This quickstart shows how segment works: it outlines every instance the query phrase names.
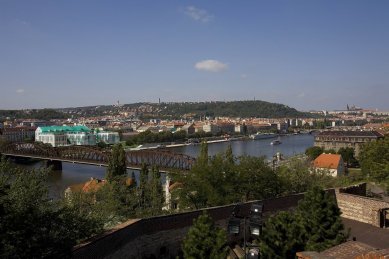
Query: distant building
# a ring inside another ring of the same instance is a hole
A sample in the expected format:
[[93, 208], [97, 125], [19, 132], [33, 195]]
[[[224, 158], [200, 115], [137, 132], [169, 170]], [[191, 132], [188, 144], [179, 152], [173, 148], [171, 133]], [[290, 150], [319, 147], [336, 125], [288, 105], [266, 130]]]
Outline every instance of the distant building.
[[340, 154], [321, 154], [321, 155], [317, 157], [314, 161], [313, 165], [316, 170], [329, 170], [330, 174], [335, 177], [337, 176], [344, 175], [345, 171], [344, 162]]
[[101, 132], [97, 132], [96, 135], [96, 142], [103, 142], [107, 144], [116, 144], [120, 142], [120, 136], [118, 132], [115, 132], [103, 131]]
[[203, 125], [203, 131], [205, 132], [209, 132], [213, 134], [216, 134], [220, 132], [220, 130], [219, 126], [215, 125], [217, 124], [208, 123], [208, 124]]
[[234, 133], [235, 129], [235, 125], [233, 123], [225, 122], [221, 122], [220, 124], [220, 122], [216, 124], [219, 128], [219, 129], [221, 132], [230, 134]]
[[363, 144], [370, 142], [375, 141], [384, 136], [378, 132], [374, 131], [324, 131], [315, 136], [314, 145], [323, 148], [327, 150], [329, 149], [333, 149], [336, 151], [343, 147], [343, 148], [350, 147], [354, 149], [356, 157], [358, 156], [361, 150]]
[[186, 132], [189, 136], [190, 135], [195, 133], [195, 128], [193, 124], [187, 124], [183, 126], [182, 125], [181, 130]]
[[38, 127], [35, 132], [35, 141], [37, 141], [45, 143], [50, 144], [54, 147], [73, 145], [96, 145], [96, 137], [92, 134], [90, 129], [85, 126], [50, 126], [48, 127]]
[[29, 140], [33, 140], [34, 138], [36, 128], [34, 127], [6, 127], [4, 128], [0, 128], [0, 139], [11, 142], [22, 142], [28, 139]]

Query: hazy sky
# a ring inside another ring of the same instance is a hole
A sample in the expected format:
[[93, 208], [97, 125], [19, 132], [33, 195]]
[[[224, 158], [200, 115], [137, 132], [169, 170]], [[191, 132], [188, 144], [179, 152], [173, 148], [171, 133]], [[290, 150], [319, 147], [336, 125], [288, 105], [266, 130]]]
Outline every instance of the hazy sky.
[[282, 103], [301, 110], [318, 109], [342, 109], [348, 104], [389, 111], [389, 1], [383, 0], [302, 0], [234, 1], [230, 0], [210, 1], [129, 1], [65, 0], [61, 1], [17, 0], [0, 0], [0, 109], [85, 106], [103, 104], [112, 104], [118, 100], [122, 103], [166, 101], [243, 100], [254, 99]]

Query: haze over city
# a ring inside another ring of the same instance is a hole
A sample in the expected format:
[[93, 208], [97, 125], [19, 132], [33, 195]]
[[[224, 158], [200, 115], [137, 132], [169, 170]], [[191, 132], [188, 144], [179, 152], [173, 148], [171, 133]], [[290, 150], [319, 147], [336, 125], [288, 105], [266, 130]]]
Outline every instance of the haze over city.
[[389, 1], [244, 1], [65, 1], [7, 1], [0, 2], [0, 109], [14, 109], [83, 106], [104, 104], [142, 102], [175, 101], [250, 100], [254, 99], [285, 104], [300, 110], [323, 109], [345, 109], [346, 104], [354, 104], [364, 108], [389, 110], [387, 99], [389, 95], [389, 32]]

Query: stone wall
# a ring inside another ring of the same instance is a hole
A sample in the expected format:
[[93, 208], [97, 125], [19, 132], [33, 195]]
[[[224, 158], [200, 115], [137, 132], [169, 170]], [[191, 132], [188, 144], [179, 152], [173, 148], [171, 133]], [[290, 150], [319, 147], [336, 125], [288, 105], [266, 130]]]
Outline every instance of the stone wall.
[[355, 194], [366, 194], [366, 184], [360, 184], [362, 185], [350, 187], [346, 189], [342, 189], [336, 190], [336, 196], [338, 207], [340, 208], [342, 213], [342, 217], [370, 224], [379, 227], [381, 226], [381, 222], [380, 218], [382, 209], [386, 209], [389, 208], [389, 203], [384, 201], [363, 196], [357, 195]]
[[361, 196], [366, 196], [367, 184], [368, 183], [361, 183], [361, 184], [350, 186], [338, 189], [340, 193], [346, 193]]
[[[105, 234], [83, 245], [76, 247], [73, 252], [73, 258], [174, 258], [180, 250], [182, 241], [193, 221], [196, 218], [202, 213], [202, 209], [197, 211], [143, 219], [126, 223], [120, 228], [114, 231]], [[297, 194], [278, 198], [263, 200], [263, 214], [265, 218], [274, 213], [281, 210], [288, 210], [296, 207], [299, 200], [303, 198], [304, 194]], [[228, 220], [231, 215], [235, 205], [229, 205], [206, 209], [209, 215], [214, 219], [215, 223], [221, 227], [226, 229]], [[242, 215], [248, 215], [252, 203], [259, 201], [254, 201], [239, 205]], [[329, 192], [333, 195], [335, 191], [331, 190]]]

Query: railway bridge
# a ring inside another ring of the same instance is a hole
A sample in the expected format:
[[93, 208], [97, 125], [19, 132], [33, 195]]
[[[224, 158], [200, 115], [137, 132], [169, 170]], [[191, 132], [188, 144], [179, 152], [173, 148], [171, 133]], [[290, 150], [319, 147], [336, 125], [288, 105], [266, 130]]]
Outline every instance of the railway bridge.
[[[0, 153], [5, 156], [12, 157], [34, 158], [37, 159], [47, 160], [49, 164], [53, 165], [55, 169], [62, 169], [62, 162], [96, 165], [101, 166], [107, 166], [111, 154], [110, 150], [92, 146], [75, 146], [53, 147], [49, 145], [38, 142], [31, 143], [11, 143], [0, 147]], [[175, 153], [167, 150], [161, 150], [148, 150], [126, 151], [126, 158], [127, 168], [132, 169], [140, 169], [143, 163], [149, 166], [157, 166], [161, 172], [186, 171], [190, 170], [195, 162], [195, 158], [189, 156], [184, 154]]]

